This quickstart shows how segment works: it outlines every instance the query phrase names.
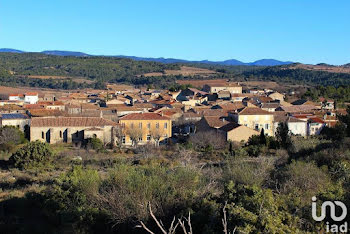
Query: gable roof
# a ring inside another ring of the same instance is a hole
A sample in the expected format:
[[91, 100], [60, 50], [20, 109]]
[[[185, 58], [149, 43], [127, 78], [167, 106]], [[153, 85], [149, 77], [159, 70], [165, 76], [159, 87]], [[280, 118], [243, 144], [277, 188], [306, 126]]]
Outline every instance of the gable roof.
[[238, 112], [239, 114], [240, 115], [273, 115], [273, 113], [260, 109], [262, 108], [252, 107], [246, 107], [242, 109]]
[[210, 127], [215, 128], [220, 128], [225, 125], [229, 123], [226, 119], [219, 116], [204, 116], [203, 118], [207, 123]]
[[275, 108], [275, 109], [279, 107], [281, 105], [278, 103], [262, 103], [261, 106], [261, 108]]
[[291, 106], [281, 106], [277, 108], [277, 111], [281, 110], [289, 113], [306, 112], [308, 112], [319, 108], [315, 107], [317, 106], [311, 105], [295, 105]]
[[236, 123], [232, 122], [230, 123], [229, 123], [221, 127], [220, 128], [219, 130], [223, 131], [228, 132], [236, 128], [242, 126]]
[[316, 117], [313, 117], [309, 118], [309, 121], [315, 123], [324, 124], [325, 122], [320, 118]]
[[217, 82], [219, 83], [208, 83], [207, 85], [210, 87], [241, 87], [241, 85], [237, 84], [239, 83], [229, 82], [219, 82], [221, 83]]
[[129, 114], [120, 118], [120, 120], [170, 120], [170, 118], [166, 116], [163, 116], [159, 114], [155, 113], [131, 113], [133, 114]]
[[29, 117], [27, 115], [19, 113], [3, 113], [5, 114], [0, 114], [0, 118], [5, 119], [28, 119]]
[[31, 127], [92, 127], [101, 126], [99, 127], [108, 126], [113, 126], [118, 125], [114, 122], [103, 118], [97, 117], [33, 117], [31, 121]]

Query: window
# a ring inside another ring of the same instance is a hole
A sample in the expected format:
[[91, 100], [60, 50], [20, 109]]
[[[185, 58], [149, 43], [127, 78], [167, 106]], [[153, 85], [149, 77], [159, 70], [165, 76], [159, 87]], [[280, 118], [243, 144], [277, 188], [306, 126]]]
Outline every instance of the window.
[[134, 128], [134, 124], [132, 122], [130, 125], [131, 128]]
[[269, 128], [269, 124], [265, 124], [265, 129], [268, 130]]
[[42, 134], [42, 139], [45, 139], [45, 136], [43, 131]]
[[164, 123], [164, 129], [167, 129], [168, 126], [167, 123]]
[[147, 123], [147, 128], [150, 129], [151, 127], [151, 123]]
[[122, 144], [125, 144], [126, 140], [125, 136], [122, 136]]
[[122, 128], [125, 128], [125, 123], [122, 123]]
[[255, 130], [259, 130], [259, 124], [255, 124]]
[[62, 131], [60, 131], [59, 134], [60, 138], [62, 138]]
[[142, 142], [143, 138], [142, 140], [142, 136], [141, 137], [140, 136], [138, 140], [140, 141], [138, 142]]
[[142, 123], [140, 121], [139, 126], [139, 128], [142, 129]]
[[151, 135], [147, 135], [147, 141], [150, 141], [151, 139]]
[[158, 130], [159, 126], [159, 123], [156, 123], [156, 127]]

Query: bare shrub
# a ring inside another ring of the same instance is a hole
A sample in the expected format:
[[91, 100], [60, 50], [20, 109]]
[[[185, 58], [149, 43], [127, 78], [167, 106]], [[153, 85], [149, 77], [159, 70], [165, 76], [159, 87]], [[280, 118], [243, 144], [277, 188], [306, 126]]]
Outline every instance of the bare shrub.
[[212, 148], [216, 150], [224, 148], [226, 144], [226, 140], [222, 134], [214, 130], [210, 130], [212, 131], [201, 131], [191, 136], [189, 140], [190, 142], [196, 150], [204, 150], [208, 148]]
[[257, 185], [261, 186], [268, 178], [270, 173], [274, 166], [275, 158], [262, 157], [257, 158], [236, 158], [228, 162], [228, 163], [224, 177], [227, 181], [231, 180], [236, 183], [252, 185]]

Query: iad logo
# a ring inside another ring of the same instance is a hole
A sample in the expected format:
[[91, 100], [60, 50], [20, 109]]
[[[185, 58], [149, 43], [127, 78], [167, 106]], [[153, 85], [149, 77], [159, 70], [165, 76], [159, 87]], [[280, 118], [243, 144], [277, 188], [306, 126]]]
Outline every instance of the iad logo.
[[[329, 206], [331, 219], [336, 222], [340, 222], [344, 220], [346, 218], [347, 214], [347, 208], [345, 204], [343, 202], [337, 201], [332, 202], [332, 201], [324, 201], [321, 207], [321, 212], [320, 216], [317, 216], [317, 206], [316, 202], [317, 198], [315, 196], [313, 197], [312, 198], [312, 216], [315, 221], [323, 221], [326, 217], [326, 210]], [[348, 223], [344, 221], [344, 224], [339, 225], [335, 224], [329, 225], [329, 222], [326, 222], [326, 226], [327, 232], [347, 232], [348, 230]], [[340, 207], [342, 210], [342, 212], [340, 216], [336, 216], [336, 206]]]

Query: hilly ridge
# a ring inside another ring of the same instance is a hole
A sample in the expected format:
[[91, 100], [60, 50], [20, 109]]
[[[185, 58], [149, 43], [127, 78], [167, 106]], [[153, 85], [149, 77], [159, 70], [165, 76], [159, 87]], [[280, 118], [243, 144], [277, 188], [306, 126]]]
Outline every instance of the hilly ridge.
[[[172, 63], [197, 63], [218, 65], [239, 66], [275, 66], [282, 65], [291, 64], [294, 62], [288, 61], [285, 62], [273, 59], [263, 59], [252, 62], [246, 63], [235, 59], [231, 59], [222, 61], [215, 61], [205, 60], [195, 61], [182, 59], [166, 58], [139, 57], [135, 56], [116, 55], [114, 56], [107, 56], [105, 57], [110, 57], [127, 58], [132, 59], [136, 61], [147, 61], [163, 63], [167, 64]], [[86, 53], [74, 51], [50, 50], [46, 50], [38, 53], [48, 54], [46, 55], [66, 56], [85, 57], [94, 56], [103, 56], [105, 55], [91, 55]], [[0, 52], [15, 53], [28, 53], [20, 50], [4, 48], [0, 50]]]

